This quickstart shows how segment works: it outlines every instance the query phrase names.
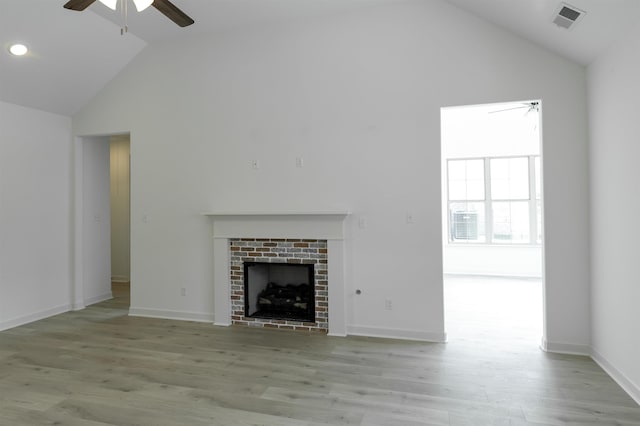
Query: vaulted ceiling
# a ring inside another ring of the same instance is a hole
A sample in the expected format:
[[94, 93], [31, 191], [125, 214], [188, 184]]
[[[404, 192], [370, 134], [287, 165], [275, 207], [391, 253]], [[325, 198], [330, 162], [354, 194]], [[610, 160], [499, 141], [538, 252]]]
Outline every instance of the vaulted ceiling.
[[[4, 48], [0, 55], [0, 100], [65, 115], [72, 115], [94, 96], [148, 44], [206, 33], [219, 33], [235, 28], [251, 27], [258, 24], [338, 13], [353, 9], [406, 0], [172, 0], [175, 4], [196, 20], [195, 25], [181, 29], [154, 8], [137, 14], [131, 6], [128, 19], [129, 35], [121, 36], [122, 16], [97, 2], [81, 13], [67, 10], [62, 7], [66, 0], [1, 0], [0, 5], [0, 42]], [[640, 0], [570, 0], [570, 4], [587, 13], [571, 30], [559, 29], [552, 21], [560, 0], [444, 0], [462, 9], [578, 63], [587, 65], [640, 20]], [[27, 44], [31, 50], [26, 57], [12, 57], [7, 50], [9, 45], [16, 42]]]
[[[621, 37], [634, 25], [640, 22], [640, 1], [635, 0], [473, 0], [446, 0], [451, 3], [518, 35], [583, 65], [587, 65], [606, 50], [615, 40]], [[552, 23], [562, 2], [587, 13], [568, 31]]]

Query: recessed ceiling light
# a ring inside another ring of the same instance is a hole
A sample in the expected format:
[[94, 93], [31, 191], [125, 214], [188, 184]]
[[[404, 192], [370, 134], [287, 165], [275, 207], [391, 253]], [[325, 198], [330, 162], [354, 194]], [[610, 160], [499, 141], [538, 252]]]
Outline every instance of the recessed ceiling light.
[[9, 49], [10, 53], [16, 56], [21, 56], [25, 55], [28, 51], [28, 49], [25, 45], [21, 44], [12, 44]]

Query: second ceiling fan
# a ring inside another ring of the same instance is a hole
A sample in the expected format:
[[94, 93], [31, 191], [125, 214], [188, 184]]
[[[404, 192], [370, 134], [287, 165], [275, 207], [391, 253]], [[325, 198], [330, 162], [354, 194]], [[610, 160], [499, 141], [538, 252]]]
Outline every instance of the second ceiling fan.
[[[194, 23], [194, 20], [168, 0], [133, 0], [137, 10], [142, 11], [151, 5], [171, 20], [181, 27], [185, 27]], [[83, 11], [97, 0], [69, 0], [64, 6], [64, 8], [77, 11]], [[118, 0], [99, 0], [99, 1], [115, 11], [118, 1]]]

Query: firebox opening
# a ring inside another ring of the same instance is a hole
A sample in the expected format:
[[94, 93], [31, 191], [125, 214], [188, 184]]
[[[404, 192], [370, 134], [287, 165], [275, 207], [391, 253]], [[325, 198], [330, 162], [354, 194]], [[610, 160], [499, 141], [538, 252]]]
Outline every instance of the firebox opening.
[[245, 312], [245, 317], [291, 320], [310, 322], [315, 322], [315, 307], [314, 264], [293, 264], [244, 262]]

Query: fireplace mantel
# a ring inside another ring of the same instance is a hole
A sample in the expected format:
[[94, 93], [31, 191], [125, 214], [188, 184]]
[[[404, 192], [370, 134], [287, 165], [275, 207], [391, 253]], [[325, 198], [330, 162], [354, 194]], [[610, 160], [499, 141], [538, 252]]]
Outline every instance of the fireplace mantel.
[[329, 335], [346, 336], [345, 234], [344, 222], [351, 212], [346, 211], [231, 211], [202, 213], [212, 219], [214, 263], [214, 287], [215, 325], [226, 326], [231, 325], [229, 262], [229, 238], [279, 238], [320, 239], [327, 240], [328, 250]]
[[256, 212], [241, 211], [237, 212], [213, 212], [204, 214], [213, 218], [213, 230], [214, 238], [241, 238], [245, 237], [252, 238], [311, 238], [332, 240], [333, 239], [344, 239], [344, 220], [350, 213], [346, 211], [313, 211], [297, 212], [293, 211], [273, 212]]
[[350, 212], [345, 210], [346, 211], [234, 211], [206, 212], [203, 215], [220, 217], [237, 216], [338, 216], [345, 217], [351, 214]]

